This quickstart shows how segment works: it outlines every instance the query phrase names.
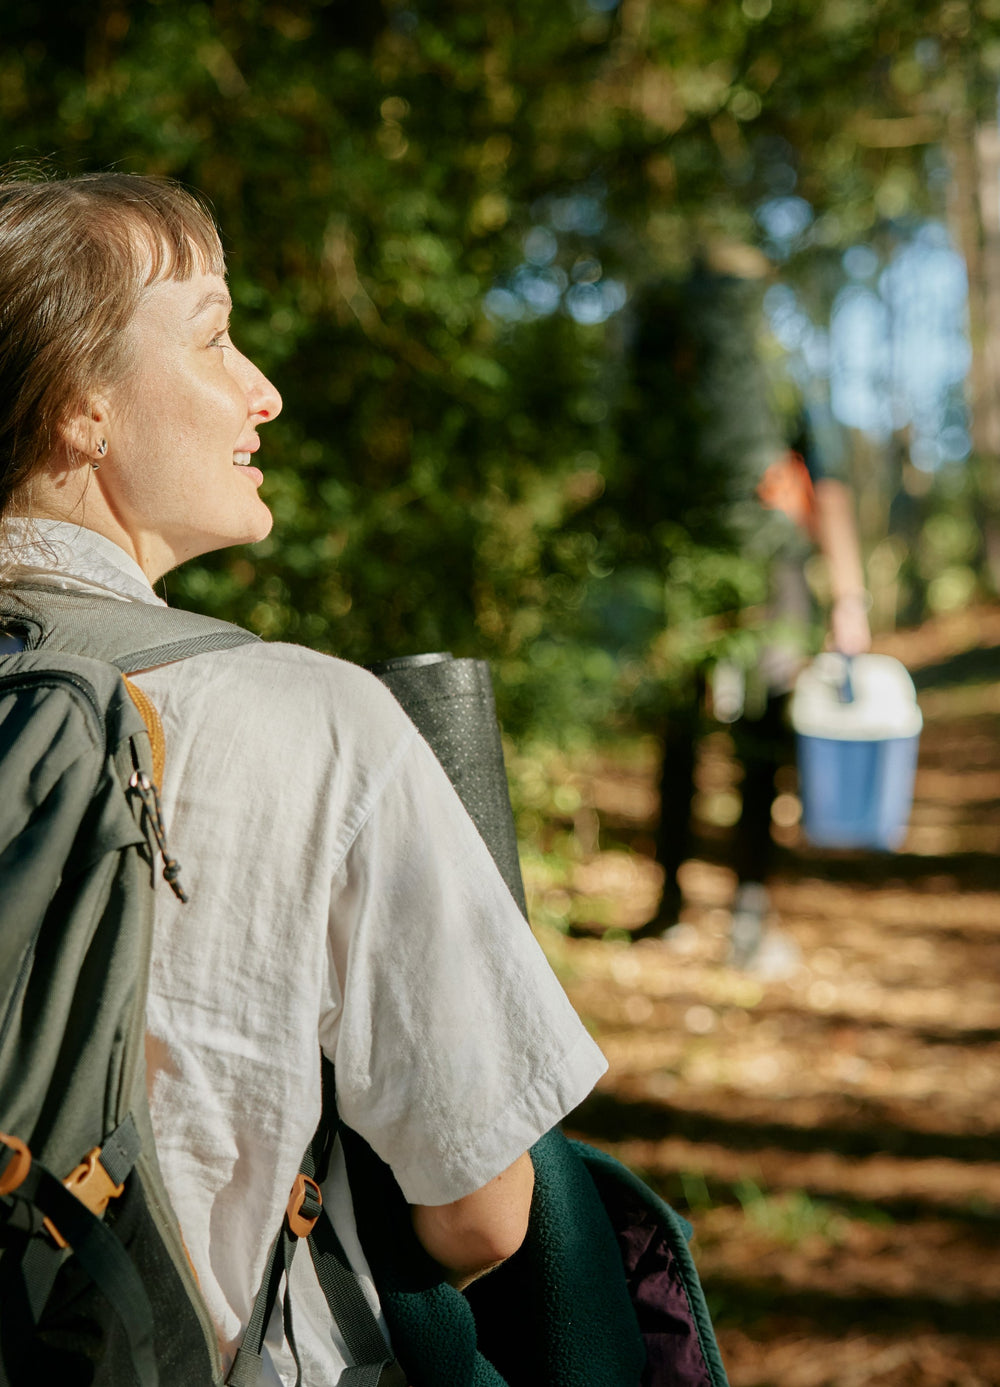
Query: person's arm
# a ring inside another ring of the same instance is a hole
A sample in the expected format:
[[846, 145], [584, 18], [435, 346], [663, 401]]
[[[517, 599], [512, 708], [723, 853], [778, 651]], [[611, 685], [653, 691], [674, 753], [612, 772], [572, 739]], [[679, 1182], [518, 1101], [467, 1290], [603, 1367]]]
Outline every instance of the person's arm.
[[868, 619], [868, 595], [866, 591], [852, 495], [845, 483], [832, 479], [820, 479], [815, 482], [816, 536], [819, 547], [827, 562], [831, 592], [830, 633], [833, 646], [846, 655], [858, 654], [870, 649], [871, 637]]
[[451, 1284], [460, 1289], [506, 1260], [518, 1250], [526, 1234], [534, 1182], [534, 1172], [530, 1157], [526, 1152], [510, 1166], [481, 1188], [453, 1202], [438, 1206], [412, 1205], [413, 1228], [422, 1246], [449, 1274]]

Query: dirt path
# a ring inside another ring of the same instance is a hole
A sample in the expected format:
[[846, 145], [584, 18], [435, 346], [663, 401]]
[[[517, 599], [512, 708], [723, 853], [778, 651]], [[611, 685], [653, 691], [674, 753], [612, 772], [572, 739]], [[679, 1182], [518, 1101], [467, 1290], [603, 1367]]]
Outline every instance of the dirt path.
[[[549, 850], [525, 865], [535, 918], [573, 999], [609, 1055], [611, 1073], [567, 1125], [632, 1165], [696, 1223], [695, 1249], [734, 1387], [1000, 1387], [1000, 749], [1000, 614], [986, 611], [974, 623], [946, 622], [894, 642], [918, 678], [925, 721], [912, 825], [903, 852], [893, 857], [821, 854], [808, 850], [785, 812], [782, 861], [771, 892], [781, 927], [801, 952], [800, 966], [779, 981], [725, 966], [727, 911], [735, 880], [725, 864], [725, 831], [705, 821], [697, 857], [685, 866], [683, 926], [666, 942], [627, 943], [623, 934], [649, 917], [659, 888], [648, 841], [655, 814], [653, 748], [550, 768]], [[730, 781], [724, 733], [704, 745], [699, 775], [706, 815]]]

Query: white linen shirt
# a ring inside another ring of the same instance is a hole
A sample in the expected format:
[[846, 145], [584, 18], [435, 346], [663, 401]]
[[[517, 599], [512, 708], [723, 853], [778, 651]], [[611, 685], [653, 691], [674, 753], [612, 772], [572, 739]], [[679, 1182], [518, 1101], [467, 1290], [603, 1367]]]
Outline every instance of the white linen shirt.
[[[436, 758], [383, 685], [357, 666], [290, 644], [264, 643], [195, 656], [136, 676], [162, 717], [167, 753], [162, 795], [168, 836], [190, 901], [182, 905], [161, 881], [157, 888], [147, 1044], [150, 1105], [162, 1171], [228, 1365], [238, 1346], [297, 1168], [319, 1118], [319, 1046], [335, 1064], [340, 1114], [391, 1167], [409, 1203], [444, 1204], [478, 1189], [503, 1170], [583, 1098], [607, 1066], [572, 1009]], [[43, 521], [44, 543], [18, 546], [19, 571], [28, 579], [159, 603], [139, 567], [111, 541], [73, 525]], [[306, 1387], [337, 1382], [346, 1357], [305, 1254], [291, 1273], [296, 1332]], [[323, 1192], [326, 1205], [375, 1309], [378, 1303], [357, 1238], [342, 1158], [339, 1153]], [[296, 1376], [275, 1315], [265, 1380], [291, 1384]]]

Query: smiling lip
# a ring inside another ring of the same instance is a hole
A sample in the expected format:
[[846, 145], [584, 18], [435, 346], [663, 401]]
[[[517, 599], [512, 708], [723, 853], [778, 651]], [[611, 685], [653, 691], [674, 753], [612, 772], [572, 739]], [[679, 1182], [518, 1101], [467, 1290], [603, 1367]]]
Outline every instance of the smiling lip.
[[235, 449], [233, 453], [233, 466], [242, 473], [246, 474], [257, 488], [263, 483], [263, 474], [260, 468], [250, 465], [251, 458], [260, 449], [261, 441], [256, 434], [251, 434], [245, 447]]

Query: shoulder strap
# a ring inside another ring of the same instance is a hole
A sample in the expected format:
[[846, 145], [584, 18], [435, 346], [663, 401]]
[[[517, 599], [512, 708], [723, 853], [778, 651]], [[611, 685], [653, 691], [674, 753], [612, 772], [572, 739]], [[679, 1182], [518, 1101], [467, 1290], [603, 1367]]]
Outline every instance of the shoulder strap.
[[39, 584], [0, 591], [0, 622], [23, 630], [28, 650], [43, 647], [54, 652], [74, 653], [106, 661], [126, 674], [202, 653], [259, 641], [257, 636], [233, 624], [181, 610], [68, 590], [58, 590]]
[[[315, 1272], [331, 1312], [355, 1365], [344, 1369], [340, 1381], [343, 1387], [405, 1387], [406, 1378], [388, 1348], [380, 1327], [326, 1210], [321, 1208], [307, 1236]], [[337, 1108], [334, 1065], [321, 1055], [322, 1085], [322, 1115], [316, 1132], [300, 1168], [303, 1175], [323, 1182], [327, 1176], [335, 1138], [340, 1124]]]
[[354, 1364], [344, 1369], [339, 1380], [341, 1387], [405, 1387], [406, 1377], [390, 1352], [376, 1318], [323, 1205], [319, 1186], [328, 1174], [331, 1153], [339, 1125], [333, 1065], [322, 1055], [322, 1114], [314, 1136], [303, 1158], [281, 1228], [272, 1245], [252, 1314], [227, 1382], [228, 1387], [255, 1387], [260, 1379], [264, 1338], [283, 1280], [285, 1288], [284, 1314], [285, 1332], [297, 1366], [296, 1387], [301, 1383], [288, 1288], [288, 1277], [298, 1239], [307, 1238], [317, 1278]]

